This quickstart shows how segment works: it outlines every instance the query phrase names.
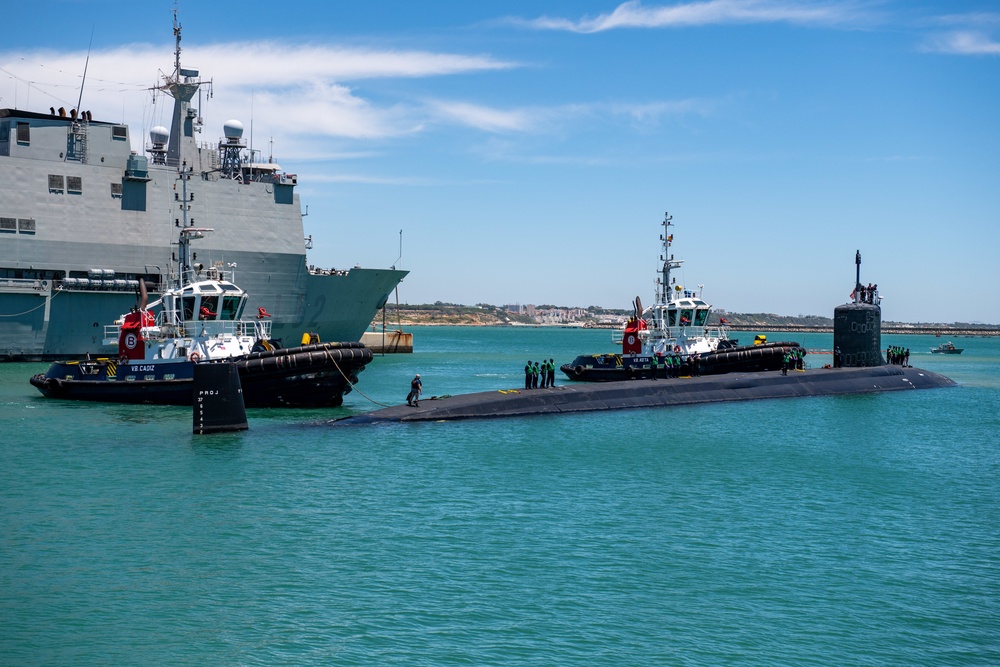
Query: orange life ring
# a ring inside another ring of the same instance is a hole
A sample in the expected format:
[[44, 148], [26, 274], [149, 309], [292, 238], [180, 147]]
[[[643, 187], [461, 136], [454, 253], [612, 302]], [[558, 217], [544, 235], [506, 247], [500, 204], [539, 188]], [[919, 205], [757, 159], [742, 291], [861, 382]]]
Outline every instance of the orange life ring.
[[189, 360], [193, 363], [197, 363], [200, 359], [200, 354], [197, 352], [192, 352], [189, 356]]
[[673, 350], [676, 353], [680, 353], [681, 349], [679, 346], [675, 346]]

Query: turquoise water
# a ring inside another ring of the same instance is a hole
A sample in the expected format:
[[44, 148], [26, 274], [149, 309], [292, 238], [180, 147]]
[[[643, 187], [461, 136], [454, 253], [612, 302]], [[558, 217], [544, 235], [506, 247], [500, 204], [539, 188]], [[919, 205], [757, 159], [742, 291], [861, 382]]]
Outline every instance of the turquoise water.
[[[327, 419], [404, 401], [413, 372], [422, 373], [426, 397], [521, 385], [525, 360], [552, 356], [561, 364], [579, 353], [611, 350], [609, 331], [415, 327], [416, 353], [376, 358], [342, 408], [328, 411], [251, 411], [249, 432], [194, 437], [190, 409], [65, 403], [41, 398], [26, 380], [46, 364], [0, 364], [0, 664], [11, 665], [504, 665], [996, 665], [1000, 654], [1000, 339], [954, 338], [967, 351], [961, 356], [930, 355], [935, 337], [883, 336], [883, 344], [910, 346], [912, 364], [955, 378], [958, 388], [865, 396], [815, 398], [454, 423], [329, 426]], [[831, 336], [810, 335], [806, 347], [830, 350]], [[812, 354], [807, 361], [820, 366], [830, 358]]]

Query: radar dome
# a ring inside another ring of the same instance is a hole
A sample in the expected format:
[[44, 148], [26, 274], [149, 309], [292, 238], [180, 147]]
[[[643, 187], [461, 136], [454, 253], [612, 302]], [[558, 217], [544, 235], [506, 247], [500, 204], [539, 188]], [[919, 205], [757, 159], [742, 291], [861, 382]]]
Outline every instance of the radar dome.
[[242, 136], [244, 128], [243, 124], [239, 120], [232, 119], [225, 122], [224, 127], [224, 137], [231, 139], [240, 139]]
[[162, 144], [167, 142], [169, 137], [169, 131], [164, 126], [156, 126], [150, 130], [150, 140], [155, 144]]

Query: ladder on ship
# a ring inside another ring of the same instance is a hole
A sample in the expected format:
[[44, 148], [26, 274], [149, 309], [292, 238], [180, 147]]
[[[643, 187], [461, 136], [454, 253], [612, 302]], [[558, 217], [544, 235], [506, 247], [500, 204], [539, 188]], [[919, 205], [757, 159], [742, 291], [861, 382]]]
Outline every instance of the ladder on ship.
[[86, 120], [78, 120], [71, 125], [67, 149], [67, 159], [77, 160], [83, 163], [87, 163], [87, 142], [89, 125]]

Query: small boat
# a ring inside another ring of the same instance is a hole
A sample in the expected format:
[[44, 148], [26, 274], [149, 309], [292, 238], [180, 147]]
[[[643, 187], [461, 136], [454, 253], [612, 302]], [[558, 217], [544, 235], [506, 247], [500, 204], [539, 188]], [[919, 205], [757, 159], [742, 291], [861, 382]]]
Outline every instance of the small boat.
[[670, 271], [680, 267], [684, 260], [675, 260], [670, 251], [673, 240], [671, 215], [665, 214], [661, 239], [663, 246], [661, 275], [657, 278], [656, 303], [644, 310], [639, 296], [634, 300], [634, 314], [623, 327], [612, 335], [612, 343], [621, 345], [621, 352], [577, 356], [571, 363], [562, 365], [561, 370], [569, 379], [583, 381], [607, 381], [683, 375], [710, 375], [734, 372], [768, 371], [781, 369], [788, 354], [792, 360], [790, 369], [806, 352], [797, 342], [768, 342], [760, 335], [753, 345], [739, 347], [738, 340], [729, 338], [727, 325], [723, 317], [717, 325], [709, 325], [711, 307], [696, 291], [686, 289], [671, 279]]
[[148, 296], [144, 281], [139, 282], [139, 303], [112, 325], [105, 326], [104, 345], [118, 345], [118, 355], [75, 361], [56, 361], [47, 371], [30, 378], [31, 384], [47, 397], [76, 400], [167, 405], [191, 405], [193, 401], [195, 364], [232, 363], [239, 371], [245, 407], [339, 407], [373, 354], [360, 342], [323, 343], [306, 333], [301, 346], [284, 349], [271, 336], [271, 316], [260, 306], [255, 318], [242, 319], [249, 295], [233, 282], [232, 271], [223, 271], [221, 266], [207, 268], [193, 262], [190, 243], [213, 230], [184, 225], [179, 235], [177, 278], [171, 288], [163, 290], [161, 298], [147, 306]]
[[936, 348], [931, 348], [931, 353], [950, 354], [961, 354], [964, 350], [964, 348], [956, 348], [952, 342], [949, 341], [940, 345]]

